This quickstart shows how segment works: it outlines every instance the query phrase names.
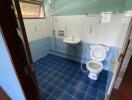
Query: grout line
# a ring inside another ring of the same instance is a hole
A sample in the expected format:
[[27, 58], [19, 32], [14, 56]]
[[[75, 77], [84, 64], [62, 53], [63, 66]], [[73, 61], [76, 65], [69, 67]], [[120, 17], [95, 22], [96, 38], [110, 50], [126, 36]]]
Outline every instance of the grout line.
[[[51, 93], [48, 92], [48, 90], [47, 92], [45, 88], [43, 88], [39, 85], [42, 90], [41, 92], [43, 93], [45, 90], [45, 92], [49, 93], [49, 96], [46, 98], [50, 97], [57, 88], [61, 90], [71, 96], [71, 98], [73, 98], [75, 93], [76, 93], [77, 88], [79, 90], [79, 88], [77, 86], [75, 87], [73, 85], [72, 85], [71, 84], [72, 81], [74, 80], [80, 82], [84, 82], [82, 81], [74, 78], [77, 77], [78, 74], [79, 76], [80, 70], [77, 70], [77, 73], [74, 74], [76, 74], [74, 77], [72, 76], [71, 80], [69, 83], [64, 81], [64, 79], [67, 78], [71, 77], [70, 74], [74, 73], [75, 72], [73, 72], [75, 68], [74, 67], [72, 68], [69, 67], [71, 64], [72, 66], [72, 63], [66, 66], [68, 66], [68, 67], [67, 68], [63, 69], [62, 67], [66, 65], [67, 61], [64, 61], [62, 60], [61, 64], [62, 63], [60, 67], [58, 67], [55, 71], [54, 68], [56, 67], [50, 67], [48, 68], [46, 65], [46, 67], [48, 70], [43, 73], [39, 75], [38, 74], [38, 78], [42, 78], [44, 80], [40, 83], [43, 83], [45, 81], [49, 82], [49, 83], [46, 87], [50, 86], [50, 84], [56, 87], [55, 88]], [[49, 65], [59, 66], [58, 62], [56, 65], [56, 63], [58, 60], [58, 58], [54, 59], [56, 58], [54, 57], [49, 60], [47, 60], [46, 64], [50, 63]], [[41, 61], [36, 65], [40, 65], [41, 66], [36, 68], [38, 71], [39, 72], [41, 73], [41, 71], [44, 71], [45, 67], [44, 67], [43, 66], [42, 60], [43, 60], [42, 58]], [[73, 87], [76, 89], [74, 90], [76, 91], [72, 94], [74, 95], [72, 95], [66, 91], [66, 90], [70, 85]], [[50, 82], [46, 80], [47, 78], [51, 76], [54, 77], [53, 74], [56, 73], [57, 73], [56, 77], [53, 79], [54, 80]], [[59, 88], [59, 87], [62, 82], [66, 82], [64, 83], [68, 84], [66, 88], [64, 89]], [[88, 83], [88, 87], [86, 91], [86, 92], [80, 90], [80, 91], [84, 93], [84, 97], [83, 100], [85, 97], [87, 92], [90, 87], [92, 88], [94, 87], [91, 87]], [[53, 82], [57, 79], [61, 79], [61, 80], [58, 85], [54, 85]], [[68, 73], [65, 73], [68, 75], [66, 75], [61, 72], [64, 72], [70, 69], [72, 70], [68, 71]], [[45, 78], [41, 77], [45, 74], [47, 74], [49, 75]], [[62, 79], [57, 77], [61, 76], [63, 76], [61, 75], [65, 76], [65, 77], [65, 78], [62, 78]], [[53, 73], [51, 74], [47, 73], [51, 71], [52, 72], [53, 70]], [[99, 89], [98, 88], [97, 93], [96, 100], [97, 98]], [[56, 70], [60, 70], [59, 72]], [[94, 96], [88, 95], [92, 97]], [[79, 68], [78, 66], [77, 68]]]
[[[71, 96], [73, 96], [67, 92], [68, 91], [63, 90], [60, 88], [59, 87], [59, 86], [62, 82], [64, 79], [62, 80], [61, 81], [59, 84], [54, 90], [53, 92], [52, 90], [52, 92], [47, 98], [51, 95], [52, 95], [55, 90], [56, 90], [56, 88], [58, 88], [64, 92], [65, 92]], [[70, 83], [66, 86], [68, 87], [70, 84]], [[76, 73], [76, 75], [77, 75], [77, 74]], [[71, 81], [72, 81], [72, 80], [71, 79]], [[65, 81], [65, 83], [66, 83], [66, 82]]]
[[[58, 84], [58, 86], [55, 86], [52, 82], [52, 86], [53, 84], [56, 88], [53, 90], [47, 98], [47, 100], [49, 96], [50, 97], [53, 93], [58, 87], [59, 86], [63, 80]], [[56, 78], [55, 77], [55, 79], [56, 79]], [[59, 87], [59, 89], [60, 89], [60, 88]]]
[[89, 85], [86, 91], [85, 95], [83, 99], [84, 100], [86, 96], [86, 94], [89, 88]]

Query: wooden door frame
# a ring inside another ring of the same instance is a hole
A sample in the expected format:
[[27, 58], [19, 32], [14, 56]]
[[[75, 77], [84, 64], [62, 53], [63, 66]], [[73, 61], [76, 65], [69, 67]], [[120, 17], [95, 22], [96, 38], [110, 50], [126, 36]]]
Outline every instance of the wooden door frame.
[[11, 99], [7, 94], [2, 88], [1, 86], [0, 89], [0, 100], [11, 100]]
[[132, 94], [131, 96], [132, 88], [132, 87], [130, 83], [132, 83], [131, 77], [132, 73], [132, 54], [127, 65], [127, 67], [123, 77], [122, 76], [122, 80], [119, 88], [115, 97], [115, 99], [119, 100], [123, 100], [121, 99], [126, 100], [132, 100]]
[[[120, 62], [118, 66], [118, 69], [117, 69], [115, 77], [113, 81], [112, 87], [110, 91], [110, 95], [107, 96], [106, 99], [111, 99], [112, 96], [115, 91], [114, 86], [117, 79], [122, 66], [123, 62], [125, 58], [126, 53], [128, 49], [128, 47], [130, 43], [130, 41], [132, 41], [130, 37], [132, 33], [132, 17], [131, 17], [129, 26], [127, 32], [126, 37], [124, 41], [123, 52], [125, 52], [121, 55], [122, 56], [120, 60], [120, 58], [118, 59]], [[120, 57], [120, 56], [119, 56], [119, 57]]]
[[[35, 74], [35, 73], [33, 66], [33, 60], [31, 55], [31, 51], [29, 45], [26, 31], [25, 26], [24, 24], [22, 15], [20, 6], [19, 1], [19, 0], [12, 0], [12, 3], [14, 1], [14, 5], [13, 6], [17, 8], [13, 8], [17, 10], [17, 15], [19, 16], [17, 16], [19, 20], [21, 29], [23, 35], [25, 50], [27, 56], [28, 62], [28, 64], [30, 65], [29, 68], [30, 66], [30, 71], [33, 71], [34, 73], [33, 72], [32, 77], [36, 77]], [[31, 79], [33, 80], [37, 90], [38, 94], [41, 94], [39, 92], [38, 83], [36, 79], [36, 78]]]
[[[10, 58], [11, 60], [16, 74], [19, 82], [22, 88], [22, 90], [25, 96], [26, 100], [40, 100], [40, 94], [38, 84], [36, 78], [34, 69], [33, 65], [33, 61], [31, 56], [31, 52], [30, 51], [28, 42], [24, 25], [20, 9], [19, 2], [18, 0], [14, 0], [16, 5], [17, 5], [16, 7], [18, 15], [18, 19], [20, 23], [20, 27], [22, 32], [23, 40], [25, 42], [22, 42], [22, 41], [18, 35], [18, 33], [17, 29], [18, 25], [14, 9], [13, 5], [11, 0], [0, 0], [0, 13], [1, 11], [0, 20], [0, 24], [2, 32], [2, 36], [6, 45], [7, 49], [9, 52]], [[22, 72], [22, 66], [24, 72]], [[28, 86], [28, 84], [31, 84], [31, 86]], [[29, 80], [26, 79], [30, 78], [29, 79]], [[28, 77], [25, 77], [26, 76]], [[31, 91], [32, 90], [34, 91]]]
[[[13, 28], [16, 26], [12, 26], [10, 22], [8, 21], [10, 20], [3, 20], [7, 18], [7, 17], [6, 15], [4, 19], [4, 16], [2, 16], [3, 19], [1, 20], [2, 24], [1, 25], [3, 33], [3, 36], [5, 41], [11, 57], [13, 65], [14, 65], [14, 68], [16, 72], [18, 79], [21, 85], [26, 98], [28, 98], [27, 95], [29, 91], [26, 91], [24, 90], [25, 86], [23, 82], [25, 81], [21, 79], [18, 72], [19, 72], [17, 68], [16, 70], [16, 65], [17, 67], [19, 63], [16, 62], [18, 62], [17, 57], [18, 59], [18, 55], [17, 55], [15, 51], [14, 53], [14, 48], [12, 48], [12, 44], [13, 45], [11, 41], [11, 35], [7, 35], [10, 33], [17, 32], [16, 29]], [[18, 15], [18, 18], [20, 22], [21, 28], [23, 35], [24, 43], [25, 41], [24, 45], [26, 49], [25, 50], [25, 54], [27, 58], [27, 62], [29, 66], [27, 66], [30, 71], [30, 72], [34, 71], [33, 66], [32, 68], [33, 61], [31, 55], [29, 46], [27, 37], [26, 32], [24, 25], [22, 16], [18, 0], [14, 0], [15, 2], [13, 3], [15, 3]], [[5, 14], [9, 15], [11, 14], [12, 16], [11, 12], [5, 12], [8, 10], [3, 6], [7, 5], [6, 6], [8, 5], [8, 9], [12, 9], [9, 7], [11, 7], [10, 2], [11, 4], [11, 0], [4, 0], [0, 1], [1, 2], [5, 3], [3, 4], [5, 5], [0, 5], [1, 9], [2, 7], [6, 9], [7, 10], [0, 12], [3, 13], [7, 13]], [[33, 81], [35, 86], [36, 86], [37, 96], [39, 96], [39, 93], [38, 84], [36, 80], [37, 79], [32, 78]], [[126, 42], [125, 50], [127, 50], [128, 44], [130, 42], [128, 38], [127, 40], [127, 44]], [[121, 67], [122, 63], [120, 63], [119, 68], [117, 72], [117, 74], [118, 76], [119, 72], [119, 71]], [[124, 56], [123, 57], [121, 60], [121, 62], [123, 62]], [[35, 75], [33, 72], [32, 77], [35, 77]], [[14, 22], [14, 25], [16, 25], [16, 22]], [[115, 87], [112, 87], [112, 91], [113, 89]], [[14, 21], [17, 19], [12, 20]], [[40, 98], [38, 100], [41, 98], [39, 97], [36, 98]], [[7, 29], [10, 28], [10, 30]], [[13, 16], [15, 17], [14, 14]], [[128, 37], [129, 39], [129, 34]], [[132, 30], [131, 28], [130, 30]], [[117, 77], [116, 75], [116, 79]], [[3, 21], [5, 22], [2, 22]], [[5, 23], [7, 24], [4, 24]], [[13, 29], [15, 30], [12, 30]]]
[[[128, 71], [128, 68], [129, 70], [131, 66], [129, 65], [132, 65], [131, 61], [132, 63], [132, 54], [131, 56], [128, 63], [127, 62], [127, 67], [122, 78], [122, 80], [120, 84], [120, 88], [119, 86], [118, 90], [116, 89], [113, 90], [111, 94], [110, 100], [114, 100], [118, 98], [120, 100], [122, 98], [124, 99], [122, 100], [125, 100], [124, 97], [121, 97], [118, 96], [121, 90], [122, 86], [122, 83], [123, 85], [126, 77], [126, 74], [130, 73], [129, 71], [131, 70]], [[130, 82], [129, 80], [128, 82]], [[129, 73], [127, 73], [127, 72], [128, 72]], [[128, 78], [128, 77], [127, 76], [127, 78]], [[130, 77], [129, 76], [129, 78], [130, 78]], [[128, 86], [129, 86], [129, 85], [128, 84]], [[132, 97], [132, 96], [131, 95], [131, 97]]]

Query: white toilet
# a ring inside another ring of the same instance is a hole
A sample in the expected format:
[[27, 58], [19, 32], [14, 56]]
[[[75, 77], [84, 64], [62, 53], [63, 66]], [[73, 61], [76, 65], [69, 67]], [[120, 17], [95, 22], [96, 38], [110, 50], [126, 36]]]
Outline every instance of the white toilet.
[[109, 48], [101, 45], [91, 45], [90, 48], [90, 56], [92, 60], [88, 61], [86, 65], [87, 69], [89, 72], [88, 76], [90, 79], [97, 80], [98, 78], [99, 73], [103, 70], [103, 66], [102, 62], [105, 58], [109, 50]]

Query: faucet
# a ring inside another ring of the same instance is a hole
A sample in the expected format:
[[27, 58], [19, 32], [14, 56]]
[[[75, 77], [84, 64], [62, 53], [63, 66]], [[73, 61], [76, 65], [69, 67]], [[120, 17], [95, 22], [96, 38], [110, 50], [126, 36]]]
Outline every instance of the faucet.
[[72, 39], [73, 40], [76, 38], [73, 36]]

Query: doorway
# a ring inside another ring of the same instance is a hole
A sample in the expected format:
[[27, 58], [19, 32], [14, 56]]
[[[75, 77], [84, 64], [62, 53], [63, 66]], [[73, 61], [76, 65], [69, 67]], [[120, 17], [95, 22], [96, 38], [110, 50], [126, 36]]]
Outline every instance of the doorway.
[[[61, 99], [68, 100], [72, 99], [79, 100], [86, 100], [91, 99], [95, 100], [97, 99], [104, 100], [106, 96], [111, 82], [112, 76], [114, 74], [114, 68], [120, 52], [118, 50], [120, 46], [122, 47], [123, 41], [126, 35], [126, 32], [129, 26], [130, 18], [123, 15], [112, 14], [112, 18], [110, 12], [92, 15], [86, 15], [88, 14], [81, 15], [71, 16], [50, 16], [46, 19], [40, 18], [41, 16], [30, 19], [28, 18], [22, 19], [22, 15], [20, 7], [18, 1], [13, 1], [8, 0], [9, 4], [9, 8], [4, 12], [9, 12], [7, 15], [13, 14], [12, 23], [11, 25], [7, 16], [2, 16], [8, 19], [7, 25], [8, 27], [12, 26], [12, 28], [8, 31], [4, 24], [5, 22], [2, 23], [3, 25], [4, 36], [13, 59], [15, 67], [16, 66], [22, 65], [21, 69], [16, 68], [18, 74], [25, 94], [27, 98], [32, 99], [34, 98], [39, 99], [39, 89], [42, 99], [54, 99], [52, 100]], [[80, 68], [81, 64], [85, 68], [88, 61], [91, 60], [89, 53], [90, 51], [90, 46], [98, 43], [106, 43], [102, 45], [111, 48], [105, 60], [102, 62], [104, 66], [104, 70], [100, 73], [97, 81], [91, 80], [88, 76], [89, 72], [85, 73]], [[63, 39], [70, 36], [74, 39], [80, 37], [82, 38], [81, 43], [76, 44], [72, 45], [63, 42]], [[35, 5], [40, 7], [41, 3], [36, 2], [32, 1], [31, 5]], [[100, 19], [104, 16], [108, 15], [106, 20]], [[53, 5], [48, 2], [52, 9], [55, 10]], [[123, 20], [123, 27], [121, 23], [123, 17], [127, 19]], [[4, 33], [9, 33], [11, 30], [12, 34], [8, 35]], [[12, 6], [12, 2], [14, 8], [10, 7], [10, 3]], [[88, 27], [88, 31], [86, 26], [89, 21]], [[119, 30], [122, 26], [124, 30]], [[14, 33], [13, 42], [12, 39], [13, 33]], [[26, 78], [22, 80], [22, 76]], [[24, 80], [28, 80], [26, 84]], [[83, 59], [83, 56], [86, 56], [85, 59]], [[3, 5], [6, 5], [5, 1]], [[113, 27], [114, 25], [119, 27]], [[84, 34], [81, 34], [82, 30]], [[15, 59], [19, 57], [21, 59]], [[75, 33], [77, 34], [72, 34], [72, 32]], [[37, 82], [36, 80], [35, 76], [37, 78]]]

